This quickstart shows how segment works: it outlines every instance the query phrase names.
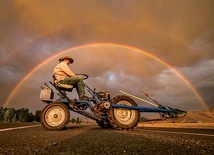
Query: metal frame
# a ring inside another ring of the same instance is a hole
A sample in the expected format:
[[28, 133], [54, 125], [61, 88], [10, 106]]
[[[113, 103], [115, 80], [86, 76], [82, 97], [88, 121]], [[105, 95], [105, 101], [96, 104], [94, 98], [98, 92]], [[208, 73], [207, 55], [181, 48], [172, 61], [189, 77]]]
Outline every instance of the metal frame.
[[[96, 94], [95, 90], [92, 90], [89, 86], [85, 85], [86, 90], [91, 94], [92, 98], [93, 104], [92, 103], [88, 101], [78, 100], [73, 100], [69, 98], [66, 94], [66, 91], [63, 91], [54, 84], [53, 82], [49, 81], [52, 86], [60, 93], [58, 101], [65, 104], [68, 108], [70, 110], [80, 114], [97, 121], [101, 121], [102, 119], [106, 119], [106, 116], [103, 116], [99, 114], [96, 114], [93, 110], [94, 105], [95, 105], [101, 102], [100, 101]], [[140, 112], [154, 112], [165, 113], [169, 114], [174, 112], [174, 110], [172, 108], [160, 106], [159, 105], [155, 108], [138, 106], [129, 106], [125, 105], [111, 104], [112, 105], [108, 108], [119, 108], [126, 109], [137, 110]], [[75, 107], [75, 106], [79, 104], [82, 104], [90, 108], [91, 112], [93, 112], [93, 114]], [[43, 83], [46, 84], [44, 85], [51, 89], [51, 88], [47, 83]], [[136, 98], [135, 96], [125, 93], [128, 95]], [[123, 93], [125, 92], [120, 91]], [[46, 103], [50, 103], [50, 100], [49, 102]], [[44, 102], [46, 102], [45, 100]]]

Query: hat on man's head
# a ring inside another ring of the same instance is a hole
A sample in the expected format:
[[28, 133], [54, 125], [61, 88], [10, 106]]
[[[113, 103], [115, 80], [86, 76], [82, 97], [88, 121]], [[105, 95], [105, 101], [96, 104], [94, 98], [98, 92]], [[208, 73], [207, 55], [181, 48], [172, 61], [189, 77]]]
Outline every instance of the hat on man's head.
[[69, 60], [71, 64], [72, 63], [75, 61], [69, 56], [64, 56], [60, 58], [59, 57], [59, 62], [61, 62], [65, 60]]

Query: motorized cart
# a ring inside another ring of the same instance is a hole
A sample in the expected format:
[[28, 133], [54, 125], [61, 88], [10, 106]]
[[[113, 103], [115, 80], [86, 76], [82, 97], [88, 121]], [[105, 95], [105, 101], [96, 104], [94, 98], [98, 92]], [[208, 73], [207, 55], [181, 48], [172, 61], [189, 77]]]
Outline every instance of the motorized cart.
[[[49, 81], [52, 87], [49, 86], [49, 84], [45, 83], [41, 90], [40, 96], [40, 100], [47, 103], [41, 114], [41, 123], [44, 128], [48, 130], [59, 130], [65, 127], [69, 123], [70, 119], [70, 110], [77, 113], [96, 121], [99, 126], [103, 128], [107, 128], [119, 130], [131, 130], [136, 127], [139, 121], [140, 117], [140, 112], [156, 112], [161, 114], [161, 117], [168, 118], [173, 118], [180, 117], [186, 114], [186, 112], [181, 110], [175, 109], [165, 106], [163, 106], [156, 101], [150, 96], [142, 90], [141, 91], [152, 100], [155, 107], [146, 107], [138, 106], [136, 102], [131, 98], [133, 97], [139, 99], [133, 95], [127, 93], [122, 91], [123, 95], [118, 95], [112, 98], [109, 92], [96, 92], [96, 90], [92, 90], [89, 86], [85, 85], [85, 89], [91, 94], [91, 99], [87, 101], [73, 99], [69, 98], [66, 92], [72, 92], [74, 87], [71, 85], [67, 85]], [[54, 96], [54, 92], [52, 88], [58, 91], [58, 100], [53, 100]], [[77, 74], [77, 76], [81, 76], [84, 80], [88, 78], [88, 75], [84, 74]]]

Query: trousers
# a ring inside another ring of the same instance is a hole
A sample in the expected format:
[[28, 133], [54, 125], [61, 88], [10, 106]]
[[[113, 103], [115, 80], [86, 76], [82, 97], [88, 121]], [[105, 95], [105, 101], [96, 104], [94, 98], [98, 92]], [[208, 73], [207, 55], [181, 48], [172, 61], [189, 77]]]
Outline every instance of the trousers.
[[79, 97], [83, 95], [85, 95], [85, 90], [84, 86], [85, 88], [83, 80], [81, 77], [77, 77], [73, 76], [75, 77], [70, 77], [66, 78], [63, 80], [62, 80], [58, 82], [62, 84], [73, 85], [77, 90], [77, 94], [78, 92]]

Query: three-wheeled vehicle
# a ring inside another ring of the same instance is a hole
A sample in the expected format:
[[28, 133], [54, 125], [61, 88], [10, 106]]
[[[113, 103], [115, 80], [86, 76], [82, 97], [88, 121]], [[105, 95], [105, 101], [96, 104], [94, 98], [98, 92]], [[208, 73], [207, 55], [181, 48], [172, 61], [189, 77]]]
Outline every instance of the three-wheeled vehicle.
[[[139, 121], [140, 117], [140, 112], [157, 112], [161, 114], [161, 117], [168, 118], [173, 118], [180, 117], [186, 114], [186, 112], [181, 110], [175, 109], [165, 106], [163, 106], [156, 101], [150, 96], [142, 90], [141, 91], [153, 101], [155, 102], [155, 108], [138, 106], [136, 102], [131, 97], [138, 98], [125, 92], [121, 91], [124, 95], [118, 95], [112, 98], [111, 97], [109, 92], [97, 92], [85, 84], [85, 88], [91, 95], [90, 100], [86, 101], [82, 100], [78, 100], [69, 98], [66, 92], [72, 92], [74, 86], [70, 85], [61, 84], [55, 81], [48, 81], [53, 86], [51, 87], [45, 82], [41, 89], [40, 96], [40, 100], [48, 104], [42, 109], [40, 120], [43, 127], [48, 130], [59, 130], [65, 127], [69, 123], [70, 119], [70, 110], [77, 113], [96, 121], [99, 126], [103, 128], [107, 128], [119, 130], [131, 130], [136, 127]], [[58, 98], [55, 100], [53, 100], [54, 96], [54, 92], [52, 87], [58, 91]], [[84, 74], [77, 74], [77, 76], [81, 76], [84, 80], [88, 78], [88, 75]]]

